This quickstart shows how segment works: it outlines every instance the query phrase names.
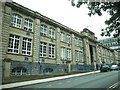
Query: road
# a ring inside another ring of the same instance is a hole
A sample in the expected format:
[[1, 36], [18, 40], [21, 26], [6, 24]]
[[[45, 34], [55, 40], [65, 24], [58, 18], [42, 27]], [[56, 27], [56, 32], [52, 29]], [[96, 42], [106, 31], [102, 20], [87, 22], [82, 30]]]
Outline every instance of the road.
[[30, 88], [28, 89], [33, 88], [102, 88], [106, 89], [112, 85], [118, 82], [119, 80], [120, 82], [120, 74], [119, 76], [120, 71], [113, 71], [109, 72], [105, 72], [93, 74], [82, 76], [75, 77], [62, 80], [60, 80], [49, 82], [43, 83], [32, 85], [25, 86], [21, 87], [19, 87], [19, 89], [22, 88], [20, 89]]

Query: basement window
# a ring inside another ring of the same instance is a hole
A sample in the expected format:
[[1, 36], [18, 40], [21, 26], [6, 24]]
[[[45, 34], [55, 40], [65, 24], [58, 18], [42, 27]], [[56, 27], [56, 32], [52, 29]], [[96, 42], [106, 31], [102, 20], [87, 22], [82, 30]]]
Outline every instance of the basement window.
[[12, 69], [12, 75], [23, 75], [27, 74], [27, 69], [23, 67], [16, 67]]

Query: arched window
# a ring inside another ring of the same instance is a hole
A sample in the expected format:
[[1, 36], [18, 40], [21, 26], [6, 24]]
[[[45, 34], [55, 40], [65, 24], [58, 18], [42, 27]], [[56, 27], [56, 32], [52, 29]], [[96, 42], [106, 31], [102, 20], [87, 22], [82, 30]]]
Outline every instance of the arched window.
[[16, 67], [12, 69], [12, 75], [23, 75], [27, 73], [27, 69], [23, 67]]

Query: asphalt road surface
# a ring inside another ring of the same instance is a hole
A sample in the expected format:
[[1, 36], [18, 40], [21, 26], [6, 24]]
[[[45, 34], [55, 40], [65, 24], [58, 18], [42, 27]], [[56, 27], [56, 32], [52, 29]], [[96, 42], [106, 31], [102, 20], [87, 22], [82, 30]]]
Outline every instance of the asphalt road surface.
[[95, 89], [99, 88], [103, 88], [106, 89], [112, 85], [120, 81], [120, 71], [113, 71], [109, 72], [105, 72], [93, 74], [82, 76], [75, 77], [62, 80], [53, 81], [49, 82], [43, 83], [32, 85], [31, 85], [20, 87], [19, 86], [19, 90], [20, 88], [24, 90], [26, 88], [30, 88], [28, 89], [33, 88], [35, 89], [40, 88], [97, 88]]

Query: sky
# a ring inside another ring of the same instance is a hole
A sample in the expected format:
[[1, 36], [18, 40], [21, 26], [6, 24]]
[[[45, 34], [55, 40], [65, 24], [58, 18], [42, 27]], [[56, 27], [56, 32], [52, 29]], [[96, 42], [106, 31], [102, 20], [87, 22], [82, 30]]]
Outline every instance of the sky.
[[17, 3], [22, 5], [30, 9], [38, 12], [45, 16], [54, 20], [66, 26], [79, 32], [81, 32], [84, 28], [88, 28], [90, 30], [95, 33], [95, 35], [98, 39], [98, 40], [102, 39], [107, 38], [109, 37], [104, 37], [100, 36], [101, 32], [101, 29], [106, 27], [108, 26], [104, 24], [105, 20], [109, 19], [109, 17], [110, 17], [108, 13], [104, 12], [103, 11], [103, 16], [93, 15], [95, 16], [89, 17], [88, 14], [88, 10], [85, 4], [84, 6], [83, 6], [79, 8], [73, 7], [72, 8], [71, 4], [69, 0], [13, 0], [14, 2], [18, 2]]

